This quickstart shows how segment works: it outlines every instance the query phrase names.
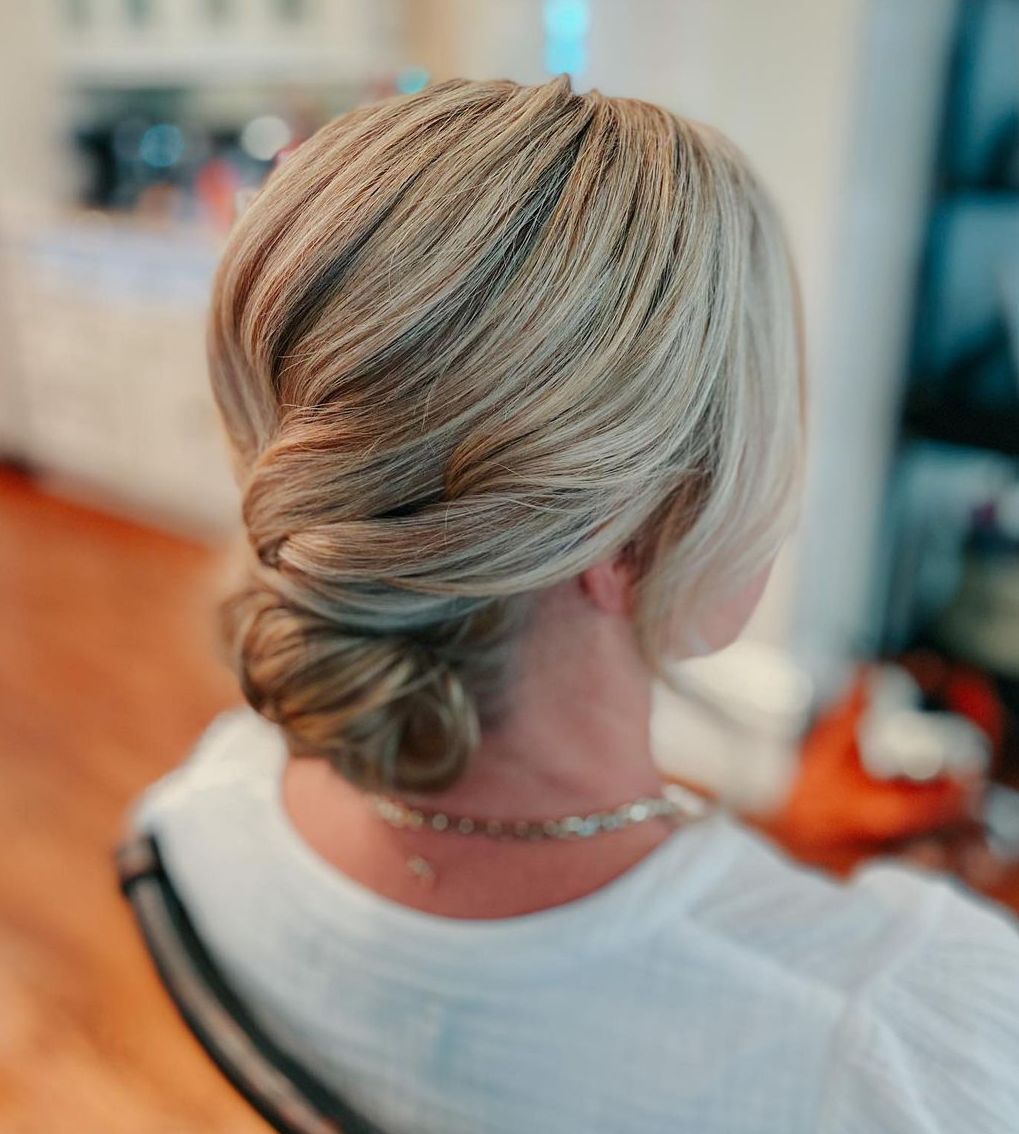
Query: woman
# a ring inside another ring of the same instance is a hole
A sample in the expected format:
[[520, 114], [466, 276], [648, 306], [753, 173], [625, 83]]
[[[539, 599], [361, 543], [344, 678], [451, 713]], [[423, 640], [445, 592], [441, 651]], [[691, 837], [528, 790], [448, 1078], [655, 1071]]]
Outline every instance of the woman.
[[665, 792], [651, 756], [648, 723], [651, 685], [671, 661], [727, 645], [752, 611], [791, 517], [800, 462], [802, 410], [792, 278], [777, 218], [744, 158], [720, 135], [641, 102], [574, 93], [564, 78], [538, 87], [457, 81], [349, 113], [326, 126], [283, 164], [237, 226], [216, 279], [210, 330], [211, 378], [235, 459], [250, 553], [243, 582], [224, 607], [226, 640], [248, 705], [216, 720], [184, 766], [147, 792], [135, 822], [158, 835], [168, 869], [211, 953], [275, 1041], [387, 1131], [796, 1132], [1019, 1131], [1019, 940], [1006, 916], [902, 867], [875, 865], [844, 885], [798, 867], [731, 818]]

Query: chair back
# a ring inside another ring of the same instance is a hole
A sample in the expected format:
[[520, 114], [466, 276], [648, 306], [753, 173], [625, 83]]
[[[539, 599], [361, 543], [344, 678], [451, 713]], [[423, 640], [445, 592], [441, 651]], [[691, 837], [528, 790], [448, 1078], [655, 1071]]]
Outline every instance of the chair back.
[[135, 834], [117, 847], [116, 860], [121, 889], [131, 906], [143, 940], [162, 983], [188, 1028], [231, 1084], [273, 1128], [286, 1134], [383, 1134], [376, 1127], [278, 1047], [247, 1010], [201, 942], [164, 867], [156, 837], [150, 834]]

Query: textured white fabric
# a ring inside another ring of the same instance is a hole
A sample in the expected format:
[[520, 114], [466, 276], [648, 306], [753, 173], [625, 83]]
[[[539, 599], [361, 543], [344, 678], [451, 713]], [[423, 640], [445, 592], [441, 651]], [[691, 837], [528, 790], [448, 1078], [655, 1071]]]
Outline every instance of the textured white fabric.
[[265, 1027], [291, 1052], [392, 1134], [689, 1132], [695, 1134], [1011, 1134], [1019, 1133], [1019, 937], [1016, 920], [943, 879], [890, 864], [870, 865], [846, 885], [798, 866], [731, 817], [720, 814], [681, 829], [628, 873], [594, 894], [549, 911], [498, 921], [462, 921], [426, 915], [381, 898], [325, 864], [297, 835], [279, 802], [285, 749], [278, 729], [244, 707], [216, 718], [183, 765], [148, 790], [135, 807], [134, 820], [160, 837], [168, 868], [205, 942]]

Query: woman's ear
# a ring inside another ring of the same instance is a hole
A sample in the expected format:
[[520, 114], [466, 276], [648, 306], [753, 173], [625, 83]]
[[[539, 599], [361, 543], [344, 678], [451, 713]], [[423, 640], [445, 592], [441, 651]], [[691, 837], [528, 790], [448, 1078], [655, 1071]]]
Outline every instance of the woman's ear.
[[579, 583], [582, 593], [602, 613], [628, 617], [633, 611], [633, 586], [634, 582], [632, 557], [624, 550], [593, 565], [580, 574]]

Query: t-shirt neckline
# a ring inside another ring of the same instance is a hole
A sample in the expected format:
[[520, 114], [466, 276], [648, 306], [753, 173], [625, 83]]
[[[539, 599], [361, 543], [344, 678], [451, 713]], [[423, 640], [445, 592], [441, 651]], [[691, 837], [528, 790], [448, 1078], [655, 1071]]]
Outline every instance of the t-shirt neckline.
[[715, 808], [682, 824], [633, 866], [592, 892], [556, 906], [502, 918], [470, 919], [428, 913], [387, 898], [347, 875], [321, 857], [295, 828], [283, 805], [282, 782], [288, 755], [282, 732], [276, 725], [257, 717], [271, 732], [263, 783], [258, 795], [264, 803], [264, 821], [275, 845], [286, 860], [285, 872], [325, 917], [332, 911], [359, 910], [377, 928], [387, 926], [393, 934], [412, 934], [471, 943], [508, 939], [516, 942], [590, 930], [603, 942], [633, 931], [617, 915], [627, 910], [640, 910], [640, 921], [646, 925], [671, 912], [707, 887], [731, 856], [718, 844], [727, 842], [732, 852], [733, 839], [724, 840], [723, 832], [733, 833], [735, 822], [723, 809]]

